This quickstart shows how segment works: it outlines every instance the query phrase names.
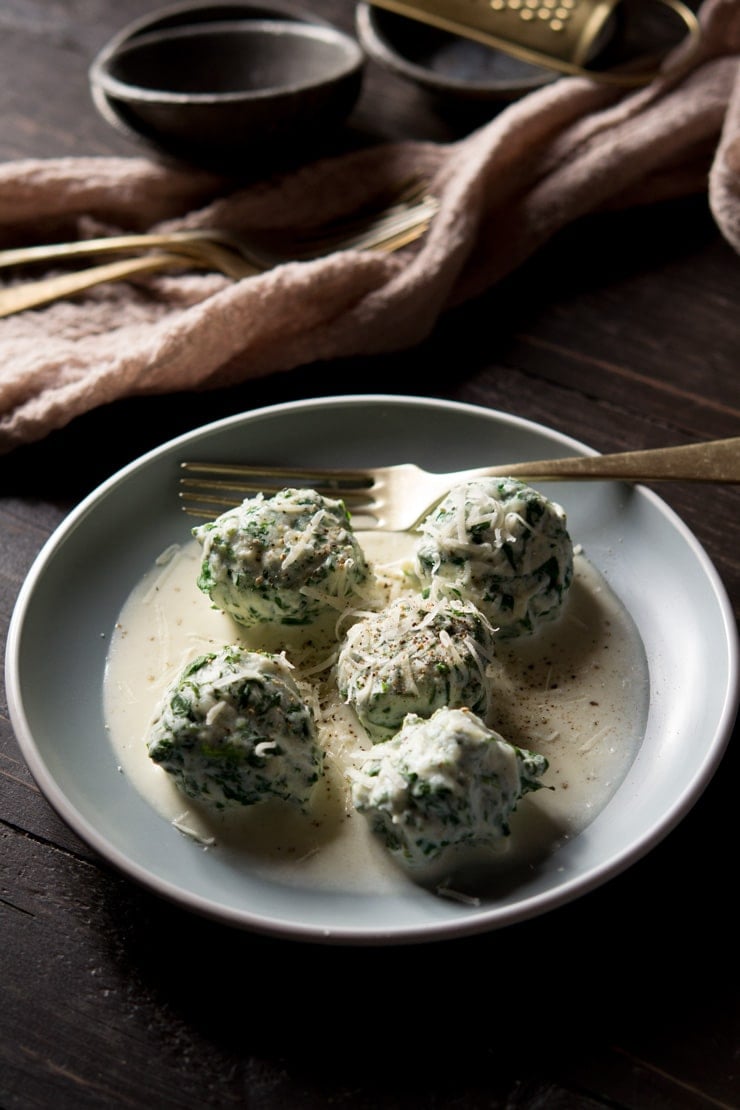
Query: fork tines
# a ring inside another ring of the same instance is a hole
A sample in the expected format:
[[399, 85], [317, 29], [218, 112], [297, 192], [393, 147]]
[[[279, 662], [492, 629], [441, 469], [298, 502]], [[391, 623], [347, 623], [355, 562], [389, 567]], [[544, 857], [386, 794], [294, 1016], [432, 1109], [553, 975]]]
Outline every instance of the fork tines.
[[367, 502], [367, 492], [373, 484], [367, 473], [342, 470], [254, 466], [230, 464], [182, 462], [180, 466], [185, 475], [179, 479], [179, 494], [184, 512], [195, 516], [212, 518], [239, 504], [246, 498], [261, 493], [270, 496], [287, 487], [312, 489], [325, 496], [341, 498], [349, 509]]

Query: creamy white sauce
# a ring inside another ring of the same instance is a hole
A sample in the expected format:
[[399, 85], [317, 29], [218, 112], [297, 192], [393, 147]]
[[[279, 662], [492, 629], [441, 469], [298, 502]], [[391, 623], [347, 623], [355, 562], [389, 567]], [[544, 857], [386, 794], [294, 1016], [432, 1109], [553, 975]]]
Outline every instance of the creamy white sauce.
[[[397, 866], [350, 804], [347, 772], [370, 745], [352, 710], [340, 701], [331, 678], [337, 650], [333, 618], [324, 629], [241, 628], [214, 607], [196, 584], [202, 552], [196, 541], [166, 551], [127, 599], [111, 638], [103, 693], [107, 726], [118, 764], [137, 790], [172, 827], [163, 826], [162, 836], [190, 835], [207, 850], [222, 852], [236, 867], [302, 886], [370, 892], [394, 889], [422, 878]], [[558, 845], [581, 832], [603, 808], [626, 775], [643, 735], [650, 693], [644, 649], [631, 619], [597, 571], [577, 551], [574, 580], [560, 617], [529, 639], [498, 643], [494, 665], [497, 694], [487, 723], [514, 744], [544, 754], [551, 765], [542, 782], [550, 788], [525, 796], [512, 818], [512, 834], [497, 851], [449, 858], [423, 879], [450, 896], [464, 898], [487, 885], [513, 882], [517, 872], [556, 850]], [[147, 757], [147, 731], [163, 692], [190, 659], [233, 642], [272, 651], [285, 651], [316, 715], [320, 739], [326, 753], [325, 774], [315, 790], [311, 813], [304, 816], [283, 803], [271, 802], [223, 815], [208, 813], [182, 794], [165, 772]], [[408, 589], [413, 536], [363, 532], [357, 534], [387, 599]]]

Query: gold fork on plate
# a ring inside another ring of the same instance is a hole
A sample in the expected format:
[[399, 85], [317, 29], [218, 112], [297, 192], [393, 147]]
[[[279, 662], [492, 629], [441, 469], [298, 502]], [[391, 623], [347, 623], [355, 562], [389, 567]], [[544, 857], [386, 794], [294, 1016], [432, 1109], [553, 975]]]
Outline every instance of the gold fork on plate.
[[427, 229], [438, 207], [438, 200], [418, 185], [410, 184], [382, 208], [283, 242], [254, 235], [244, 237], [222, 229], [205, 229], [115, 236], [0, 251], [0, 270], [46, 262], [57, 263], [88, 257], [146, 252], [87, 268], [10, 286], [0, 291], [0, 318], [82, 292], [99, 284], [167, 270], [197, 269], [218, 271], [235, 280], [258, 274], [288, 261], [303, 261], [319, 258], [340, 250], [375, 250], [387, 253], [396, 251], [418, 239]]
[[429, 473], [413, 464], [357, 469], [298, 468], [187, 461], [181, 463], [182, 475], [178, 484], [182, 509], [190, 515], [211, 519], [258, 492], [268, 495], [288, 486], [303, 486], [344, 501], [357, 528], [402, 532], [412, 530], [443, 498], [453, 486], [484, 477], [514, 477], [533, 482], [547, 480], [620, 480], [628, 482], [679, 481], [740, 484], [740, 436], [698, 443], [616, 453], [509, 463], [448, 473]]

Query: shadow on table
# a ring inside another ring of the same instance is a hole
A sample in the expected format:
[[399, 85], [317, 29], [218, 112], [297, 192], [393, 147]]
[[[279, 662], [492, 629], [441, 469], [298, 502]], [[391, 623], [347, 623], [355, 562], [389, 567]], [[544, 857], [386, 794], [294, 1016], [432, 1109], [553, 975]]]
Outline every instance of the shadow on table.
[[[237, 1072], [258, 1066], [289, 1105], [326, 1105], [320, 1093], [334, 1088], [337, 1104], [358, 1107], [452, 1105], [446, 1098], [462, 1098], [460, 1105], [477, 1106], [481, 1091], [502, 1095], [523, 1084], [599, 1085], [598, 1059], [621, 1060], [626, 1075], [643, 1066], [680, 1077], [701, 1066], [703, 1048], [715, 1053], [731, 1021], [737, 990], [737, 965], [728, 957], [735, 945], [736, 915], [726, 871], [732, 852], [728, 811], [731, 771], [728, 764], [675, 833], [628, 872], [572, 904], [539, 919], [467, 939], [416, 946], [327, 948], [245, 934], [193, 916], [134, 888], [122, 919], [120, 902], [109, 907], [111, 950], [122, 976], [133, 974], [157, 1007], [167, 1010], [183, 1029], [229, 1060]], [[717, 844], [717, 856], [696, 857], [696, 845]]]

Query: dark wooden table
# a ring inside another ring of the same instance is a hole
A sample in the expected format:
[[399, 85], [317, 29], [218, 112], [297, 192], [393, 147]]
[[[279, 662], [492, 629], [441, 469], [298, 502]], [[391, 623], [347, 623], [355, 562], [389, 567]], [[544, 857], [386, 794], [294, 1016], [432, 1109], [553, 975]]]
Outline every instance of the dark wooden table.
[[[490, 935], [414, 948], [329, 948], [279, 941], [231, 930], [167, 905], [110, 869], [58, 819], [36, 787], [23, 761], [3, 703], [0, 721], [0, 1104], [1, 1110], [77, 1110], [89, 1107], [310, 1109], [483, 1108], [726, 1108], [740, 1106], [738, 995], [737, 828], [739, 765], [736, 743], [696, 807], [667, 839], [628, 872], [556, 913]], [[221, 393], [115, 403], [0, 461], [1, 596], [3, 639], [19, 587], [42, 543], [88, 490], [143, 450], [211, 418], [281, 400], [345, 392], [348, 380], [372, 391], [440, 396], [500, 409], [553, 426], [606, 451], [735, 434], [740, 430], [739, 331], [740, 265], [714, 224], [702, 195], [647, 209], [591, 219], [567, 229], [510, 279], [441, 320], [429, 342], [402, 354], [310, 367]], [[85, 71], [95, 51], [127, 21], [155, 8], [150, 0], [6, 0], [0, 7], [0, 158], [139, 153], [98, 118], [89, 98]], [[353, 123], [367, 141], [411, 136], [444, 141], [476, 125], [470, 118], [452, 120], [412, 87], [370, 65]], [[739, 489], [677, 485], [661, 490], [712, 557], [737, 611], [740, 602]], [[351, 30], [352, 4], [316, 0], [314, 10]], [[428, 374], [435, 363], [449, 368], [438, 384]]]

